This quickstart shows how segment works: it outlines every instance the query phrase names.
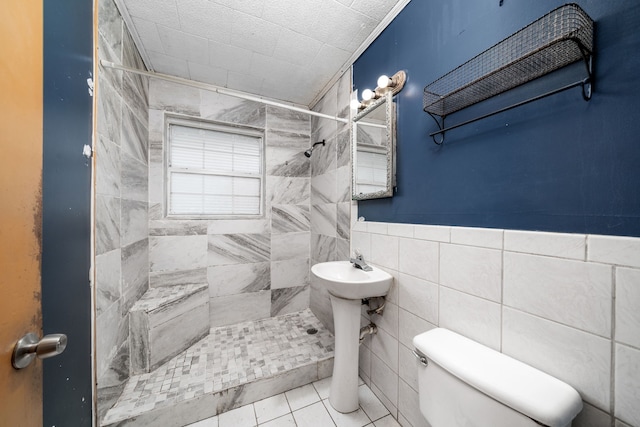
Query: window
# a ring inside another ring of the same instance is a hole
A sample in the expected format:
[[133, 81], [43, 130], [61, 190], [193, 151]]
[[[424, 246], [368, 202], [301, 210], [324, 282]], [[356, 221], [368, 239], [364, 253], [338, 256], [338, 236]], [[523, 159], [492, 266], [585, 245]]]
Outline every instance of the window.
[[225, 216], [257, 216], [262, 214], [263, 196], [263, 138], [261, 133], [248, 129], [217, 125], [175, 118], [168, 119], [167, 138], [168, 143], [167, 168], [167, 216], [204, 216], [208, 217]]

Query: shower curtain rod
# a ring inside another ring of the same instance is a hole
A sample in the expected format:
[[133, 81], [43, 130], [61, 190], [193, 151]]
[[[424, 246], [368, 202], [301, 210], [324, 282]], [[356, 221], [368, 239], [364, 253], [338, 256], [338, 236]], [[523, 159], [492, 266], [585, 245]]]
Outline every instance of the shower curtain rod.
[[190, 86], [214, 92], [225, 95], [269, 105], [302, 113], [309, 115], [337, 121], [345, 123], [349, 123], [348, 119], [316, 112], [310, 110], [281, 103], [265, 99], [240, 92], [238, 92], [210, 84], [198, 82], [182, 78], [154, 72], [145, 71], [116, 64], [110, 61], [100, 60], [100, 64], [104, 67], [130, 72]]

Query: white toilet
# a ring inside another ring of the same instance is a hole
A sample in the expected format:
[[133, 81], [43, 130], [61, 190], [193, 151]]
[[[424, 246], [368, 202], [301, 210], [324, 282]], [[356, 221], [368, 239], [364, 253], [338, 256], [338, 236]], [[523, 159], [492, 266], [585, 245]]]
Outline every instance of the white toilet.
[[419, 385], [419, 404], [422, 413], [432, 427], [538, 427], [542, 426], [557, 427], [570, 427], [572, 421], [582, 408], [582, 401], [577, 391], [567, 384], [541, 371], [446, 329], [437, 328], [413, 337], [413, 343], [420, 362], [418, 375]]

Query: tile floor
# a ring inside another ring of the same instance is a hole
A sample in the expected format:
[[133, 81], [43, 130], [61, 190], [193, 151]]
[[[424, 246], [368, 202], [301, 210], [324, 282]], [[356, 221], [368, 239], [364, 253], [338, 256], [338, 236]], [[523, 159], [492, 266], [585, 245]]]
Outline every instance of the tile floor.
[[[207, 394], [217, 393], [250, 383], [256, 380], [272, 377], [292, 369], [332, 358], [334, 341], [333, 336], [307, 308], [302, 311], [272, 318], [246, 322], [212, 329], [208, 336], [151, 373], [131, 376], [115, 406], [108, 411], [103, 421], [104, 425], [117, 422], [159, 409], [171, 407]], [[307, 329], [317, 329], [315, 334], [308, 334]], [[240, 423], [234, 427], [243, 427]]]
[[360, 381], [359, 390], [360, 409], [348, 414], [337, 413], [330, 405], [328, 400], [330, 381], [330, 377], [248, 405], [232, 410], [187, 426], [188, 427], [333, 427], [396, 427], [400, 426], [365, 383]]

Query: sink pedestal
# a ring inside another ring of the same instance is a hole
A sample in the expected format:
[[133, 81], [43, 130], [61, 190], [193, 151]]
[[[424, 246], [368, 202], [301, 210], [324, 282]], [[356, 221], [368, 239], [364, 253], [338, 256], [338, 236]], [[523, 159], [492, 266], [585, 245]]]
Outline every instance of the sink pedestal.
[[335, 261], [315, 264], [311, 269], [312, 274], [317, 280], [317, 284], [327, 290], [330, 296], [333, 312], [335, 335], [334, 368], [331, 383], [329, 400], [332, 407], [339, 412], [346, 413], [355, 411], [359, 408], [358, 395], [358, 372], [361, 299], [387, 295], [393, 280], [391, 275], [375, 266], [366, 271], [356, 268], [348, 261]]
[[334, 366], [330, 389], [329, 400], [332, 407], [339, 412], [346, 413], [355, 411], [359, 408], [358, 393], [358, 372], [361, 301], [354, 299], [345, 299], [330, 295], [333, 312], [335, 335]]

